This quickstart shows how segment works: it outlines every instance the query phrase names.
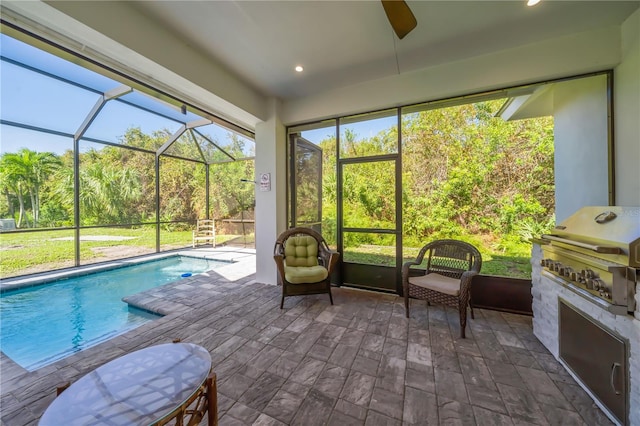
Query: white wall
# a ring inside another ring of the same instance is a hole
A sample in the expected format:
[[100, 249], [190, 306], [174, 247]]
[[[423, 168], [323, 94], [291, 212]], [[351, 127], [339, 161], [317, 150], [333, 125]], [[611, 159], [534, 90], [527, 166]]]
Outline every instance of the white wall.
[[555, 148], [555, 181], [556, 223], [561, 222], [580, 208], [589, 205], [609, 206], [609, 185], [607, 114], [607, 95], [606, 76], [602, 75], [593, 77], [564, 82], [555, 86], [553, 97], [554, 132]]
[[271, 191], [266, 192], [260, 191], [260, 185], [256, 185], [255, 235], [256, 239], [256, 278], [258, 282], [276, 284], [276, 267], [273, 258], [274, 243], [280, 233], [286, 229], [286, 137], [285, 128], [280, 119], [280, 104], [276, 99], [271, 99], [268, 104], [269, 110], [269, 118], [256, 126], [256, 158], [255, 163], [256, 179], [259, 179], [261, 173], [271, 173]]
[[640, 10], [638, 10], [622, 24], [622, 62], [614, 69], [614, 105], [615, 155], [616, 205], [629, 206], [640, 206]]

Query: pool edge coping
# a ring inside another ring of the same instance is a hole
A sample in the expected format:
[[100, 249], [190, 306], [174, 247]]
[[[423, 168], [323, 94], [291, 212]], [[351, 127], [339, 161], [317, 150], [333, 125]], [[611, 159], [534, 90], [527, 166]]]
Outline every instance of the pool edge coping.
[[[187, 249], [183, 250], [175, 251], [164, 253], [157, 253], [131, 258], [119, 259], [111, 261], [107, 263], [86, 265], [47, 272], [31, 276], [23, 277], [13, 277], [5, 279], [0, 279], [0, 294], [15, 290], [38, 286], [65, 279], [77, 277], [139, 264], [145, 262], [153, 261], [175, 256], [182, 256], [199, 258], [232, 264], [239, 261], [232, 257], [228, 259], [220, 258], [225, 256], [216, 257], [214, 253], [199, 251], [192, 249]], [[229, 252], [224, 251], [216, 253], [234, 253], [237, 251]], [[248, 255], [250, 252], [242, 253]]]

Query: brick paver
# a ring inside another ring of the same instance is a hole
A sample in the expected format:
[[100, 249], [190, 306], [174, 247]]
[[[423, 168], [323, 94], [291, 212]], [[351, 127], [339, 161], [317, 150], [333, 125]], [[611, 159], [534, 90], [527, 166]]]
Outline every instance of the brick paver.
[[211, 353], [218, 379], [220, 425], [307, 425], [518, 424], [611, 424], [605, 416], [533, 335], [530, 317], [477, 309], [475, 320], [470, 319], [466, 339], [460, 339], [457, 312], [437, 306], [428, 306], [420, 301], [412, 301], [411, 319], [405, 318], [403, 299], [396, 296], [345, 288], [335, 288], [333, 307], [325, 295], [286, 298], [284, 310], [279, 309], [280, 287], [254, 282], [253, 274], [236, 279], [233, 274], [224, 276], [213, 271], [206, 276], [196, 276], [127, 298], [128, 302], [149, 309], [162, 311], [166, 316], [87, 350], [33, 372], [26, 372], [2, 354], [1, 424], [9, 426], [34, 425], [54, 398], [56, 385], [77, 379], [106, 362], [128, 352], [177, 338], [204, 346]]

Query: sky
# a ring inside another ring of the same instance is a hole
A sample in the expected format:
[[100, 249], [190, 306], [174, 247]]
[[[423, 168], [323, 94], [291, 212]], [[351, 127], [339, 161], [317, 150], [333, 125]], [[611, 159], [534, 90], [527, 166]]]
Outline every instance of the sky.
[[[103, 92], [120, 87], [122, 84], [92, 71], [14, 39], [4, 34], [0, 34], [0, 52], [4, 60], [0, 61], [0, 119], [52, 130], [70, 135], [75, 134], [101, 97]], [[139, 92], [134, 91], [119, 98], [162, 113], [174, 119], [169, 119], [115, 100], [108, 101], [86, 131], [85, 137], [117, 143], [130, 127], [140, 127], [143, 132], [149, 134], [159, 130], [177, 131], [183, 123], [202, 118], [188, 110], [185, 115], [177, 108]], [[3, 124], [0, 128], [0, 153], [14, 152], [23, 147], [36, 151], [48, 151], [60, 154], [74, 147], [72, 138], [34, 131]], [[198, 130], [224, 145], [229, 144], [232, 132], [220, 126], [212, 124]], [[48, 71], [56, 76], [66, 78], [95, 90], [88, 90], [14, 64], [11, 60], [18, 61], [31, 67]], [[254, 155], [250, 150], [254, 143], [247, 143], [245, 155]]]
[[[122, 84], [92, 71], [14, 39], [0, 33], [0, 52], [6, 60], [0, 61], [0, 119], [52, 130], [69, 135], [76, 133], [94, 106], [101, 98], [101, 93], [121, 87]], [[107, 102], [83, 135], [88, 138], [118, 143], [129, 127], [139, 127], [147, 135], [159, 130], [177, 131], [183, 123], [199, 119], [199, 116], [189, 111], [184, 115], [178, 109], [139, 92], [133, 92], [118, 98], [158, 111], [175, 119], [165, 118], [115, 100]], [[0, 153], [15, 152], [21, 148], [27, 148], [36, 151], [49, 151], [60, 155], [73, 148], [72, 136], [63, 136], [30, 130], [8, 125], [0, 125]], [[397, 126], [397, 117], [393, 116], [341, 125], [341, 130], [350, 129], [361, 139], [373, 137], [383, 130]], [[233, 132], [214, 124], [199, 128], [200, 132], [225, 146]], [[335, 135], [335, 126], [302, 132], [305, 138], [315, 143]], [[68, 79], [94, 90], [88, 90], [14, 64], [11, 60], [17, 61], [33, 68], [45, 70], [56, 76]], [[252, 156], [253, 143], [247, 143], [245, 155]]]
[[[343, 135], [346, 128], [354, 132], [357, 136], [358, 140], [367, 139], [377, 135], [381, 131], [386, 129], [395, 128], [397, 125], [397, 118], [394, 114], [393, 116], [343, 125], [339, 126]], [[330, 126], [317, 129], [303, 131], [302, 136], [306, 139], [316, 144], [330, 137], [335, 137], [335, 126]]]

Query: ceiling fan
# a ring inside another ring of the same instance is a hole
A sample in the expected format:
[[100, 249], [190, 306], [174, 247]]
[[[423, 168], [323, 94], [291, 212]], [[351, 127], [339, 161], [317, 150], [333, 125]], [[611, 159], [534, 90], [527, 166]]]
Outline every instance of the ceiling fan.
[[388, 19], [392, 27], [399, 39], [402, 39], [417, 26], [417, 21], [409, 7], [404, 0], [381, 0], [384, 9]]

